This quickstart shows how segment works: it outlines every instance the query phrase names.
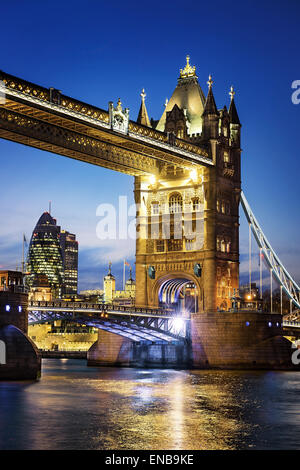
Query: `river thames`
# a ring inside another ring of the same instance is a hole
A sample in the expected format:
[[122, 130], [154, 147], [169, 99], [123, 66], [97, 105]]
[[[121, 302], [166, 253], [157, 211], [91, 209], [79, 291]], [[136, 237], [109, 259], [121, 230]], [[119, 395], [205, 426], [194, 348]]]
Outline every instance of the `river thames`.
[[0, 382], [0, 449], [75, 449], [160, 450], [245, 449], [298, 449], [300, 445], [300, 410], [299, 406], [300, 374], [295, 372], [237, 371], [193, 371], [113, 368], [87, 368], [85, 360], [59, 359], [44, 359], [41, 379], [37, 382]]

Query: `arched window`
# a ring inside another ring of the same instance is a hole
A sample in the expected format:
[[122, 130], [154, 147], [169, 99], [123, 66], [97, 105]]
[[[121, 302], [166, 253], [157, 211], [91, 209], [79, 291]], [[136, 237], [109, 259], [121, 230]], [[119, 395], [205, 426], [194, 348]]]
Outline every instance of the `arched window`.
[[183, 203], [182, 200], [182, 196], [179, 194], [181, 193], [175, 193], [171, 195], [169, 199], [169, 213], [171, 214], [178, 213], [182, 212], [182, 207]]
[[152, 215], [158, 215], [160, 210], [159, 203], [155, 201], [151, 203], [151, 211]]
[[225, 151], [223, 155], [224, 161], [225, 163], [229, 163], [230, 161], [229, 153]]
[[192, 203], [193, 211], [195, 211], [195, 212], [200, 210], [200, 205], [199, 198], [193, 198]]
[[178, 129], [177, 132], [177, 137], [182, 139], [184, 137], [184, 133], [183, 129]]

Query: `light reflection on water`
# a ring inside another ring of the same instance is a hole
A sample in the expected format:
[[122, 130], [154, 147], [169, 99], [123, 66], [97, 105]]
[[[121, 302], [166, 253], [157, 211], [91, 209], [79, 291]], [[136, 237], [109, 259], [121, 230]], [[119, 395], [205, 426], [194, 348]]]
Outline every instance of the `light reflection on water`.
[[43, 372], [41, 382], [18, 383], [0, 382], [0, 449], [219, 449], [245, 449], [249, 448], [270, 449], [282, 448], [297, 449], [300, 443], [300, 410], [297, 402], [300, 389], [300, 374], [296, 372], [205, 371], [146, 370], [119, 368], [87, 368], [84, 360], [61, 360], [49, 359], [43, 361]]

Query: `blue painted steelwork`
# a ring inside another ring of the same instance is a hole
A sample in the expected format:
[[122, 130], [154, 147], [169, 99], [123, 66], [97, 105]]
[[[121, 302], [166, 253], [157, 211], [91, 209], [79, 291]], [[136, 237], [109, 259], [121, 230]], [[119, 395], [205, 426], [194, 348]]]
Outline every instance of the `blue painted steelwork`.
[[300, 288], [285, 268], [273, 249], [262, 230], [243, 192], [241, 192], [241, 204], [253, 234], [259, 247], [260, 247], [264, 256], [264, 260], [271, 271], [273, 276], [277, 281], [293, 304], [300, 310]]

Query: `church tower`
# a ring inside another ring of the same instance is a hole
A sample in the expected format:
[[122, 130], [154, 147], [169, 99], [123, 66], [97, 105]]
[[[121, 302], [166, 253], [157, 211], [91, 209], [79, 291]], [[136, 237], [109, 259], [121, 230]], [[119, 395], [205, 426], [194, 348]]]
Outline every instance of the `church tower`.
[[105, 303], [112, 303], [113, 300], [115, 296], [115, 277], [112, 275], [111, 270], [111, 263], [109, 263], [109, 269], [108, 273], [104, 278], [103, 282], [104, 298]]
[[[158, 162], [156, 173], [150, 176], [140, 176], [135, 178], [135, 199], [138, 206], [137, 217], [138, 222], [136, 248], [136, 279], [137, 283], [136, 306], [169, 306], [192, 305], [193, 313], [226, 310], [231, 307], [231, 298], [239, 283], [239, 216], [238, 211], [240, 192], [240, 132], [241, 126], [235, 105], [233, 87], [230, 92], [230, 106], [218, 109], [214, 98], [212, 76], [208, 81], [208, 90], [206, 98], [199, 84], [195, 67], [190, 65], [190, 59], [188, 55], [185, 68], [181, 69], [177, 85], [156, 127], [158, 131], [168, 135], [168, 145], [182, 147], [189, 143], [196, 144], [211, 161], [210, 165], [188, 161], [185, 167]], [[186, 292], [191, 293], [195, 299], [194, 303], [180, 301]], [[139, 118], [142, 124], [140, 116], [146, 115], [141, 106]]]

